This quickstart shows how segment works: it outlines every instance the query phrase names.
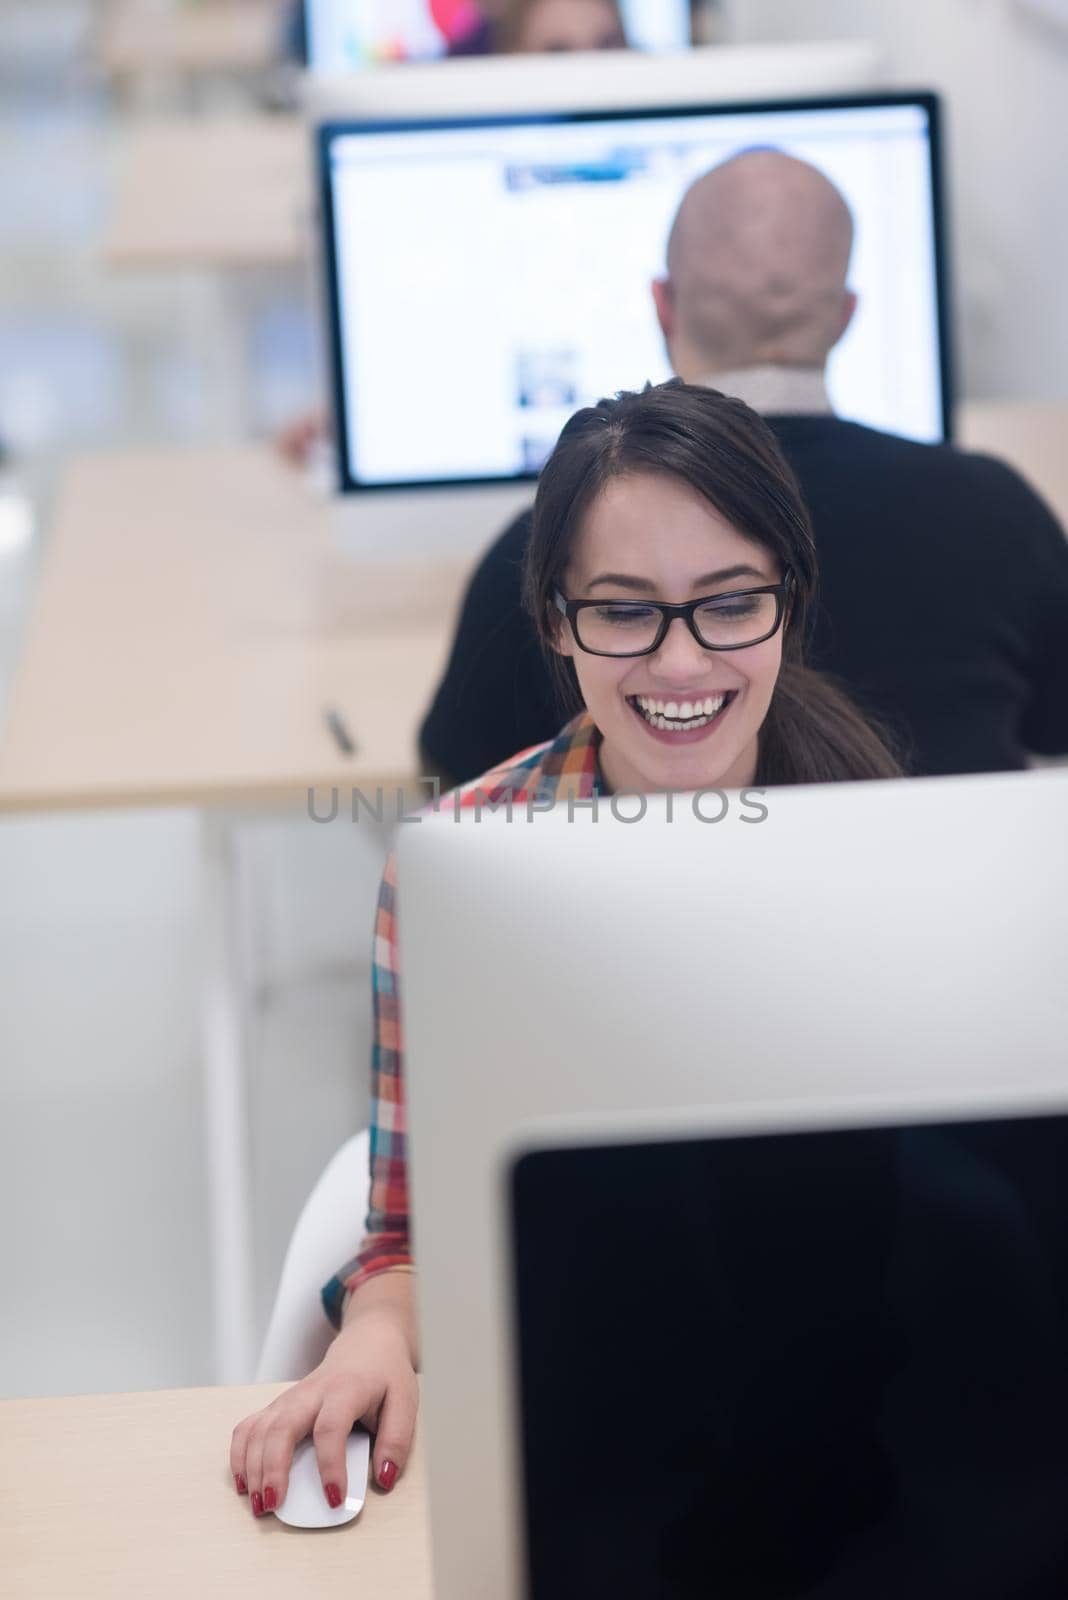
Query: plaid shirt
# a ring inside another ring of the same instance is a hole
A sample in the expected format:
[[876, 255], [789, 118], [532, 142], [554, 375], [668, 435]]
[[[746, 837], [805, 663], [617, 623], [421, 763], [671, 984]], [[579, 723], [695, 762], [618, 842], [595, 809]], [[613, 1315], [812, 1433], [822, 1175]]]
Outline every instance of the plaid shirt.
[[[399, 992], [399, 948], [395, 915], [396, 859], [392, 853], [385, 866], [376, 915], [373, 960], [373, 996], [374, 1024], [371, 1135], [371, 1189], [365, 1239], [358, 1255], [341, 1269], [322, 1290], [323, 1305], [334, 1326], [339, 1326], [346, 1294], [377, 1273], [392, 1269], [413, 1270], [409, 1230], [405, 1088], [403, 1072], [403, 1036]], [[523, 753], [438, 802], [439, 806], [469, 809], [511, 798], [518, 802], [591, 798], [604, 792], [597, 759], [599, 732], [585, 711], [566, 726], [555, 740]]]

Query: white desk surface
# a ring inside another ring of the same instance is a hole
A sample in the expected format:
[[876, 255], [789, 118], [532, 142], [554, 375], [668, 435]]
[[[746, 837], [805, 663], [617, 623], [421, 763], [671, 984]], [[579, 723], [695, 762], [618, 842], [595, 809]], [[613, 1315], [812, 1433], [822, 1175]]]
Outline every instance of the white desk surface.
[[282, 0], [200, 0], [160, 5], [159, 0], [107, 0], [95, 31], [94, 54], [97, 64], [111, 76], [161, 71], [257, 71], [268, 67], [279, 53], [282, 24]]
[[[0, 812], [158, 804], [237, 807], [266, 803], [305, 804], [307, 788], [408, 784], [417, 773], [417, 730], [445, 663], [459, 600], [475, 555], [421, 563], [349, 564], [331, 546], [327, 505], [263, 446], [232, 449], [120, 453], [75, 457], [66, 476], [0, 739]], [[327, 705], [339, 710], [358, 748], [354, 758], [342, 755], [323, 718]]]
[[361, 1516], [342, 1528], [318, 1531], [289, 1529], [272, 1516], [254, 1520], [246, 1500], [235, 1495], [228, 1468], [229, 1437], [234, 1423], [281, 1392], [284, 1386], [253, 1387], [0, 1402], [0, 1593], [18, 1600], [210, 1600], [254, 1596], [259, 1600], [347, 1600], [360, 1596], [389, 1596], [393, 1600], [430, 1600], [431, 1588], [425, 1482], [418, 1440], [410, 1467], [389, 1496], [371, 1490]]
[[241, 117], [218, 115], [195, 120], [162, 118], [131, 125], [124, 135], [114, 205], [104, 243], [105, 260], [113, 267], [250, 267], [298, 264], [309, 257], [311, 248], [313, 151], [311, 133], [297, 117], [258, 114]]

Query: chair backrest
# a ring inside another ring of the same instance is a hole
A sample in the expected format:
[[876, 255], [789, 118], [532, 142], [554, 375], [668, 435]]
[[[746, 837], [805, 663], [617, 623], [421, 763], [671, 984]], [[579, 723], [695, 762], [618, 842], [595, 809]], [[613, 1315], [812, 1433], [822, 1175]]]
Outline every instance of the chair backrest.
[[260, 1382], [298, 1380], [319, 1364], [334, 1335], [323, 1310], [319, 1291], [341, 1264], [355, 1254], [363, 1229], [369, 1192], [369, 1132], [365, 1130], [349, 1139], [327, 1165], [304, 1205], [290, 1238], [255, 1377]]

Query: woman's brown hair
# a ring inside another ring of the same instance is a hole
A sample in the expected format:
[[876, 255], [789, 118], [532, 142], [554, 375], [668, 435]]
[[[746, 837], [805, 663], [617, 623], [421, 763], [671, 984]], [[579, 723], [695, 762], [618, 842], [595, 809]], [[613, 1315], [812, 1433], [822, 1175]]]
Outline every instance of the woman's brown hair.
[[611, 480], [637, 474], [666, 476], [687, 484], [742, 533], [770, 552], [793, 584], [784, 637], [782, 666], [759, 740], [758, 786], [896, 777], [902, 773], [883, 732], [865, 720], [842, 689], [805, 665], [805, 651], [816, 595], [817, 561], [811, 522], [795, 478], [767, 424], [743, 402], [710, 389], [673, 381], [638, 393], [624, 393], [578, 412], [567, 424], [540, 477], [523, 575], [524, 600], [555, 673], [565, 711], [578, 710], [582, 703], [572, 665], [553, 648], [561, 618], [553, 603], [554, 590], [564, 588], [564, 574], [588, 509]]

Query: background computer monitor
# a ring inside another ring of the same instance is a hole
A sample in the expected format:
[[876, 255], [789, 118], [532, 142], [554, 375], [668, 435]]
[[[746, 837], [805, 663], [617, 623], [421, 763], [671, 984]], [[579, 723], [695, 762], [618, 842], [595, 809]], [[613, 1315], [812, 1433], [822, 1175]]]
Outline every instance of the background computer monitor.
[[[516, 1152], [538, 1145], [641, 1138], [960, 1121], [1068, 1104], [1068, 987], [1063, 980], [1068, 934], [1068, 773], [1056, 772], [771, 789], [762, 798], [768, 815], [705, 795], [698, 821], [689, 798], [647, 797], [599, 807], [467, 814], [457, 826], [448, 809], [400, 832], [398, 892], [414, 1231], [417, 1252], [436, 1579], [441, 1600], [521, 1595], [520, 1465], [510, 1318], [512, 1260], [508, 1225], [508, 1175]], [[558, 1415], [559, 1471], [568, 1475], [583, 1438], [581, 1418]], [[645, 1411], [635, 1407], [635, 1471], [643, 1470]]]
[[929, 95], [898, 94], [833, 101], [462, 119], [404, 124], [335, 123], [320, 130], [337, 422], [343, 487], [352, 489], [533, 480], [569, 414], [598, 396], [670, 376], [649, 284], [663, 272], [670, 223], [688, 183], [734, 153], [755, 146], [774, 146], [812, 161], [838, 185], [853, 210], [858, 234], [849, 278], [860, 300], [852, 325], [830, 359], [829, 386], [839, 414], [913, 438], [938, 441], [946, 433], [949, 402], [946, 289], [943, 259], [937, 103]]
[[[338, 74], [399, 61], [428, 61], [447, 55], [450, 43], [448, 28], [435, 14], [434, 0], [303, 0], [306, 64], [312, 73]], [[637, 50], [672, 51], [685, 49], [691, 42], [690, 0], [621, 0], [620, 7], [629, 44]]]

